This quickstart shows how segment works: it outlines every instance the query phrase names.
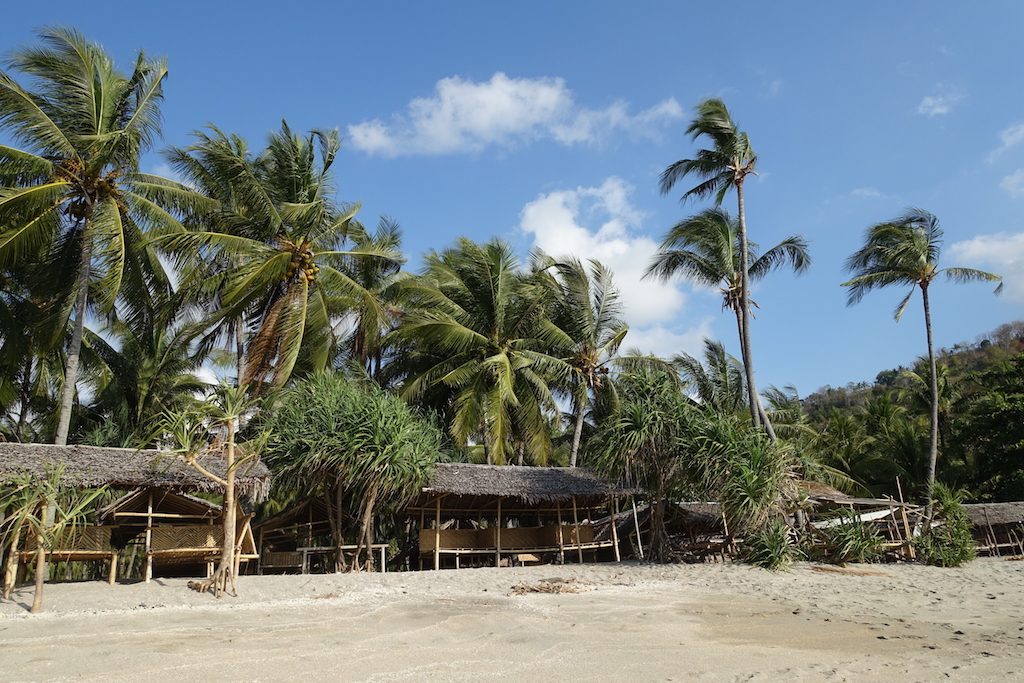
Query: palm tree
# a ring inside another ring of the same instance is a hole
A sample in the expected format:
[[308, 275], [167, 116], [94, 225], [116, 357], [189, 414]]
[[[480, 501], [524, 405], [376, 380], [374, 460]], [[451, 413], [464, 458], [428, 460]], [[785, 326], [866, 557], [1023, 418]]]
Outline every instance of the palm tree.
[[696, 393], [696, 398], [703, 408], [715, 412], [730, 415], [739, 412], [745, 401], [745, 385], [742, 364], [727, 352], [721, 343], [708, 339], [704, 339], [704, 362], [688, 354], [679, 354], [672, 359], [672, 363], [680, 372], [687, 382], [688, 388]]
[[619, 293], [614, 286], [611, 271], [595, 260], [589, 261], [587, 269], [577, 258], [557, 261], [538, 253], [534, 259], [533, 272], [554, 272], [550, 282], [554, 291], [547, 317], [542, 322], [541, 336], [547, 347], [547, 353], [558, 357], [572, 368], [571, 393], [574, 412], [574, 427], [569, 456], [569, 467], [576, 467], [584, 421], [591, 398], [608, 383], [609, 367], [628, 332], [628, 325], [622, 320]]
[[1002, 289], [1001, 276], [975, 269], [959, 267], [940, 268], [938, 262], [941, 249], [943, 232], [935, 215], [921, 209], [910, 209], [902, 216], [891, 221], [877, 224], [867, 230], [864, 246], [849, 257], [845, 268], [855, 276], [842, 284], [848, 288], [848, 305], [857, 304], [870, 290], [892, 286], [903, 286], [911, 289], [895, 309], [894, 318], [899, 322], [915, 291], [919, 289], [922, 296], [928, 351], [931, 390], [930, 445], [927, 481], [928, 499], [927, 516], [931, 519], [938, 447], [939, 405], [938, 377], [933, 342], [929, 288], [938, 276], [944, 274], [947, 280], [957, 283], [980, 281], [985, 282], [1000, 282], [996, 289], [996, 294]]
[[[379, 382], [385, 359], [386, 348], [383, 341], [385, 336], [396, 324], [400, 308], [398, 283], [409, 274], [401, 270], [401, 262], [377, 258], [351, 257], [344, 271], [366, 292], [362, 299], [355, 302], [344, 323], [349, 329], [348, 333], [341, 341], [341, 353], [352, 362], [358, 363], [365, 375]], [[401, 253], [401, 231], [399, 225], [390, 218], [382, 217], [373, 233], [358, 225], [354, 226], [350, 236], [355, 250], [360, 253]]]
[[176, 225], [175, 219], [152, 200], [158, 196], [171, 200], [181, 189], [174, 183], [138, 171], [139, 158], [157, 137], [162, 86], [168, 70], [162, 61], [150, 61], [140, 52], [131, 75], [120, 73], [103, 49], [70, 29], [45, 29], [40, 34], [41, 45], [16, 52], [8, 61], [12, 68], [32, 84], [24, 88], [8, 73], [0, 70], [0, 128], [23, 147], [0, 146], [0, 267], [31, 261], [49, 275], [45, 292], [51, 303], [53, 336], [62, 335], [73, 309], [75, 319], [68, 348], [55, 442], [66, 445], [77, 381], [84, 324], [90, 304], [101, 314], [110, 314], [119, 299], [129, 304], [145, 290], [169, 287], [154, 251], [144, 244], [143, 233], [147, 227]]
[[[723, 296], [723, 308], [732, 311], [735, 315], [746, 378], [748, 402], [750, 400], [749, 383], [753, 375], [747, 360], [749, 337], [748, 325], [750, 305], [756, 305], [744, 293], [750, 282], [762, 279], [772, 271], [788, 265], [799, 275], [811, 265], [806, 240], [800, 236], [790, 236], [758, 256], [758, 245], [745, 239], [741, 222], [732, 219], [724, 209], [712, 208], [679, 222], [669, 230], [645, 275], [667, 280], [681, 275], [700, 285], [718, 287]], [[759, 418], [763, 421], [766, 430], [774, 439], [774, 430], [758, 399], [756, 406]]]
[[243, 320], [250, 330], [240, 384], [271, 382], [281, 387], [298, 368], [304, 375], [327, 367], [334, 342], [334, 321], [357, 304], [367, 305], [377, 301], [345, 271], [353, 258], [382, 259], [396, 264], [402, 257], [390, 249], [345, 248], [358, 205], [339, 206], [332, 198], [331, 168], [341, 145], [337, 131], [315, 130], [306, 136], [296, 135], [284, 121], [281, 130], [271, 136], [265, 152], [253, 159], [239, 140], [214, 129], [192, 148], [171, 153], [177, 170], [219, 206], [217, 211], [203, 210], [189, 230], [161, 235], [160, 245], [183, 261], [203, 254], [209, 280], [206, 287], [216, 291], [218, 308], [210, 327], [228, 326], [240, 330]]
[[[661, 174], [660, 187], [662, 194], [668, 194], [684, 177], [695, 176], [701, 181], [683, 194], [682, 201], [713, 196], [717, 205], [721, 204], [730, 189], [735, 189], [737, 200], [737, 230], [739, 241], [739, 280], [738, 303], [742, 354], [746, 376], [748, 399], [752, 420], [756, 428], [761, 428], [763, 414], [756, 386], [750, 340], [749, 258], [744, 197], [744, 183], [748, 175], [755, 174], [757, 155], [751, 147], [748, 135], [737, 127], [724, 103], [718, 99], [707, 99], [697, 105], [697, 115], [686, 130], [694, 141], [703, 137], [711, 141], [711, 147], [698, 150], [694, 158], [675, 161]], [[766, 426], [770, 436], [774, 438], [769, 422]]]
[[426, 273], [403, 283], [409, 305], [391, 341], [418, 349], [416, 370], [410, 374], [401, 394], [408, 400], [416, 400], [440, 388], [451, 407], [451, 434], [458, 444], [464, 446], [473, 438], [481, 438], [488, 463], [503, 464], [520, 444], [535, 463], [545, 464], [552, 448], [548, 416], [557, 411], [550, 382], [566, 384], [574, 371], [567, 363], [544, 352], [538, 336], [545, 311], [545, 288], [534, 274], [520, 272], [518, 260], [508, 245], [498, 239], [481, 245], [464, 238], [453, 248], [428, 255]]
[[142, 446], [154, 423], [163, 414], [184, 409], [211, 387], [196, 375], [206, 357], [202, 348], [196, 349], [193, 343], [198, 331], [183, 314], [181, 299], [176, 299], [156, 307], [137, 321], [115, 321], [111, 329], [113, 343], [108, 342], [104, 337], [87, 330], [86, 342], [103, 367], [94, 391], [95, 399], [90, 409], [101, 417], [104, 429], [100, 433], [115, 437], [116, 445]]

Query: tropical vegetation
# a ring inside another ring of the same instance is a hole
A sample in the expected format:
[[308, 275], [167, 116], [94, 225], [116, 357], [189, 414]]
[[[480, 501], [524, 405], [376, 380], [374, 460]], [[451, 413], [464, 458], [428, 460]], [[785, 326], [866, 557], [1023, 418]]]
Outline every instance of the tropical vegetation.
[[[173, 448], [189, 457], [215, 450], [228, 460], [222, 499], [235, 502], [233, 479], [237, 463], [260, 454], [277, 475], [276, 497], [321, 497], [329, 510], [336, 539], [355, 534], [359, 548], [352, 563], [339, 554], [337, 568], [371, 566], [375, 512], [399, 506], [420, 488], [439, 458], [500, 465], [589, 466], [642, 490], [652, 511], [651, 559], [669, 558], [664, 512], [673, 500], [720, 499], [731, 537], [746, 536], [748, 557], [764, 566], [781, 567], [801, 553], [790, 531], [798, 478], [820, 480], [852, 492], [897, 495], [934, 502], [952, 521], [946, 538], [921, 541], [921, 553], [937, 564], [953, 564], [964, 536], [956, 502], [941, 481], [982, 500], [1024, 499], [1024, 325], [1011, 324], [973, 345], [937, 351], [932, 340], [933, 285], [939, 277], [954, 282], [999, 282], [997, 273], [939, 265], [942, 232], [935, 216], [919, 208], [868, 229], [864, 245], [847, 260], [849, 304], [878, 288], [901, 286], [909, 292], [896, 309], [897, 320], [920, 290], [925, 316], [927, 354], [913, 366], [880, 372], [876, 382], [799, 396], [793, 387], [758, 389], [754, 362], [752, 285], [783, 269], [802, 274], [812, 263], [807, 239], [795, 234], [762, 251], [747, 220], [745, 187], [760, 159], [721, 99], [700, 101], [687, 131], [699, 149], [664, 169], [658, 186], [664, 195], [690, 182], [681, 199], [713, 202], [669, 227], [646, 275], [717, 288], [737, 327], [738, 359], [719, 341], [706, 340], [700, 357], [682, 351], [663, 359], [629, 351], [627, 316], [612, 271], [599, 261], [536, 252], [524, 258], [506, 240], [460, 240], [427, 253], [420, 268], [407, 269], [400, 226], [387, 216], [365, 226], [358, 202], [339, 192], [341, 137], [335, 129], [294, 130], [285, 120], [259, 145], [213, 124], [193, 133], [189, 144], [163, 150], [169, 179], [140, 171], [141, 159], [157, 146], [166, 64], [139, 54], [130, 71], [122, 71], [102, 48], [71, 29], [45, 29], [34, 46], [13, 53], [0, 77], [0, 147], [0, 435], [4, 440]], [[56, 484], [7, 483], [0, 513], [13, 510], [42, 539], [75, 521], [83, 504]], [[234, 592], [234, 520], [225, 522], [223, 562], [202, 590]], [[831, 542], [842, 561], [871, 557], [871, 542], [859, 528], [843, 526]], [[38, 522], [40, 499], [65, 502], [60, 522]], [[737, 200], [734, 215], [721, 207], [731, 192]]]

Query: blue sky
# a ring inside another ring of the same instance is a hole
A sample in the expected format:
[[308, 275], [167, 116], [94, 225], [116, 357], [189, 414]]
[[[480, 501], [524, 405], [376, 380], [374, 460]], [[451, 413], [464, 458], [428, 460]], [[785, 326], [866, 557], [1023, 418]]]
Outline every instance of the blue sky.
[[[697, 349], [704, 334], [723, 339], [735, 353], [735, 330], [714, 292], [638, 281], [652, 247], [673, 222], [702, 208], [657, 193], [659, 170], [694, 149], [682, 131], [700, 98], [720, 95], [752, 138], [762, 174], [747, 189], [751, 238], [766, 246], [797, 232], [810, 239], [814, 266], [800, 279], [781, 272], [759, 286], [753, 338], [760, 385], [793, 383], [805, 394], [823, 385], [870, 379], [882, 369], [910, 362], [925, 349], [919, 302], [897, 325], [890, 316], [902, 293], [879, 291], [854, 308], [845, 307], [842, 262], [858, 246], [866, 227], [916, 205], [938, 214], [946, 230], [946, 262], [992, 269], [1008, 277], [1007, 290], [999, 299], [984, 285], [939, 285], [934, 292], [936, 342], [947, 346], [1024, 315], [1024, 100], [1016, 48], [1024, 25], [1024, 5], [1017, 2], [967, 3], [738, 3], [729, 6], [683, 3], [317, 3], [296, 1], [287, 4], [250, 1], [243, 10], [225, 3], [180, 1], [131, 6], [74, 2], [12, 3], [0, 15], [0, 51], [30, 42], [34, 27], [70, 24], [107, 47], [127, 69], [137, 48], [169, 59], [163, 144], [188, 144], [190, 131], [211, 122], [249, 138], [255, 147], [284, 116], [294, 128], [339, 127], [346, 145], [336, 167], [340, 197], [362, 202], [365, 223], [385, 213], [401, 222], [413, 269], [426, 249], [445, 247], [462, 234], [480, 240], [500, 234], [525, 255], [534, 246], [601, 258], [614, 268], [629, 307], [632, 343], [663, 353]], [[156, 153], [145, 163], [154, 170], [162, 163]]]

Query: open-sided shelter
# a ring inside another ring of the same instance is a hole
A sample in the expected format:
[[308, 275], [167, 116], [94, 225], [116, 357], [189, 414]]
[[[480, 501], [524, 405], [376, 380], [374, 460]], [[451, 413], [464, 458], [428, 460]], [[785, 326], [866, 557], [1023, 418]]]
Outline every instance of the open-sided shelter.
[[[110, 579], [112, 583], [118, 554], [131, 545], [143, 545], [145, 554], [144, 578], [149, 581], [155, 565], [206, 565], [219, 559], [223, 537], [221, 507], [195, 497], [196, 493], [221, 493], [221, 486], [189, 465], [183, 457], [173, 452], [87, 446], [0, 443], [0, 482], [26, 477], [43, 478], [53, 471], [60, 470], [62, 482], [69, 487], [87, 489], [104, 486], [129, 492], [97, 513], [95, 524], [83, 525], [58, 548], [48, 553], [52, 560], [102, 559], [111, 562]], [[254, 460], [241, 464], [236, 470], [236, 492], [254, 502], [265, 500], [269, 493], [271, 480], [269, 471], [260, 461]], [[256, 552], [248, 516], [239, 512], [238, 544], [237, 551], [241, 561], [256, 558]], [[21, 547], [9, 556], [4, 578], [5, 584], [13, 580], [19, 562], [28, 562], [35, 552], [32, 539], [26, 539]], [[197, 457], [198, 465], [219, 477], [225, 476], [225, 462], [214, 454]]]
[[964, 508], [972, 523], [977, 550], [980, 554], [1000, 556], [1011, 555], [1024, 555], [1024, 502], [990, 503], [965, 504]]
[[[599, 551], [606, 551], [616, 559], [620, 558], [617, 527], [618, 500], [631, 493], [583, 468], [556, 468], [442, 463], [437, 466], [428, 483], [407, 509], [407, 514], [418, 522], [419, 565], [430, 557], [435, 570], [444, 564], [459, 568], [464, 562], [500, 565], [503, 557], [525, 562], [543, 561], [547, 555], [563, 563], [568, 555], [583, 563], [585, 552], [595, 558]], [[607, 530], [597, 528], [593, 521], [605, 518]]]
[[[320, 496], [301, 500], [274, 515], [262, 520], [253, 527], [258, 540], [260, 573], [288, 572], [309, 573], [329, 573], [338, 569], [336, 560], [339, 550], [348, 558], [355, 553], [359, 545], [342, 543], [339, 547], [335, 542], [328, 507]], [[375, 543], [368, 550], [379, 555], [378, 570], [384, 572], [387, 568], [387, 543]]]

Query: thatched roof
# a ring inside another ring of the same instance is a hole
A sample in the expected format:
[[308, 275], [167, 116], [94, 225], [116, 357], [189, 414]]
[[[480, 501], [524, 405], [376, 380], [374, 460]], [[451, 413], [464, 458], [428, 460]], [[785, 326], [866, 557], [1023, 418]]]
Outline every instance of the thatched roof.
[[440, 463], [436, 468], [423, 492], [427, 494], [444, 494], [466, 497], [490, 497], [513, 498], [530, 505], [545, 502], [568, 501], [574, 497], [606, 499], [611, 494], [630, 493], [584, 468], [561, 468], [483, 465], [455, 463]]
[[[221, 491], [219, 485], [194, 469], [179, 455], [169, 451], [141, 450], [87, 446], [58, 446], [47, 444], [0, 443], [0, 481], [20, 476], [44, 477], [48, 469], [63, 466], [63, 482], [71, 486], [89, 488], [107, 485], [120, 488], [159, 487], [182, 492], [202, 492]], [[265, 500], [269, 494], [271, 478], [266, 466], [257, 460], [242, 464], [236, 471], [236, 486], [239, 493], [257, 502]], [[210, 455], [197, 458], [198, 464], [218, 476], [224, 476], [226, 467], [223, 459]]]
[[968, 515], [975, 526], [1014, 524], [1024, 524], [1024, 502], [1004, 502], [1002, 503], [989, 503], [967, 504], [963, 506]]

